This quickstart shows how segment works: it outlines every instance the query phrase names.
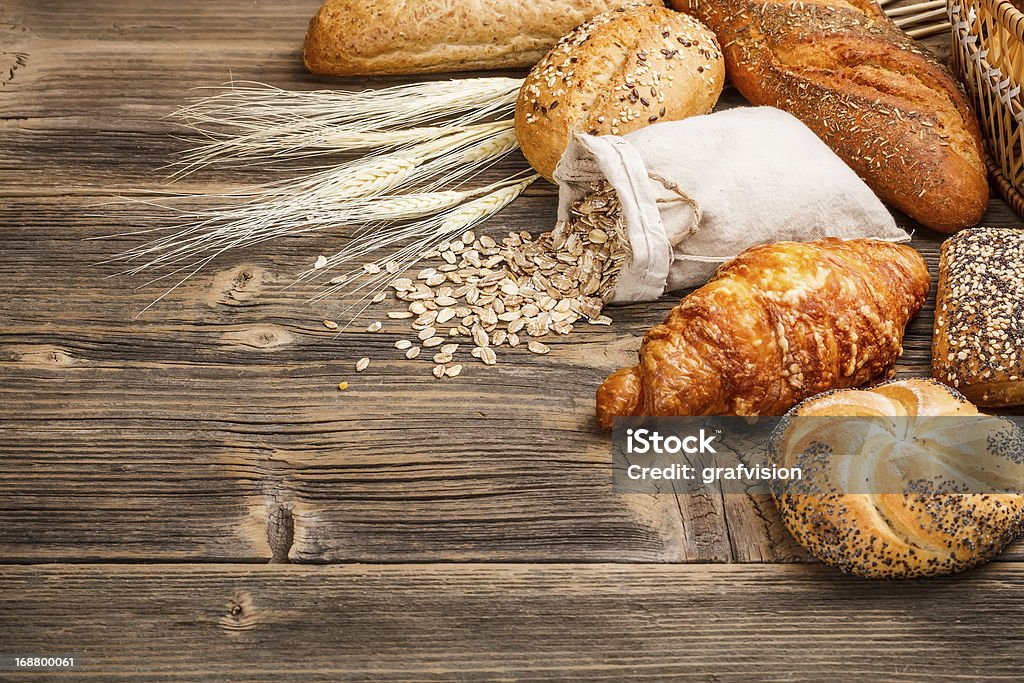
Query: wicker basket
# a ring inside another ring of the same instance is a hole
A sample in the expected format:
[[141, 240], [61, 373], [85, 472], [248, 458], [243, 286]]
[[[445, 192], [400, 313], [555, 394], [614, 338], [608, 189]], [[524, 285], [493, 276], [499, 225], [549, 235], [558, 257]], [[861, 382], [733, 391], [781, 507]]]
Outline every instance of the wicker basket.
[[1021, 81], [1024, 77], [1024, 14], [1010, 0], [946, 0], [953, 34], [952, 63], [973, 99], [989, 152], [988, 166], [997, 189], [1017, 213], [1024, 216], [1024, 109], [1021, 99]]

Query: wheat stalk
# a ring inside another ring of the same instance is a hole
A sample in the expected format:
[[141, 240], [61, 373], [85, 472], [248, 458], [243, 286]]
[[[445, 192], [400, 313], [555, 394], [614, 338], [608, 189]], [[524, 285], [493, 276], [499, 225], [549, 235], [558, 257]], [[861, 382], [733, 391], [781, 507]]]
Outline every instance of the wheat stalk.
[[[200, 137], [201, 143], [183, 153], [177, 175], [184, 175], [210, 163], [237, 160], [269, 160], [312, 156], [336, 152], [395, 147], [444, 135], [475, 123], [511, 115], [522, 80], [510, 78], [475, 78], [466, 80], [426, 82], [358, 92], [324, 90], [308, 92], [293, 92], [255, 83], [229, 83], [223, 92], [199, 99], [175, 112], [174, 116]], [[443, 125], [427, 125], [443, 121]]]
[[531, 184], [540, 176], [534, 174], [523, 180], [504, 188], [492, 192], [478, 199], [466, 203], [444, 218], [437, 234], [441, 236], [445, 236], [471, 229], [505, 207], [515, 199]]
[[[182, 221], [171, 225], [172, 233], [125, 252], [118, 259], [138, 263], [124, 272], [134, 274], [157, 265], [176, 265], [213, 250], [219, 252], [255, 244], [277, 237], [300, 234], [342, 225], [359, 225], [382, 220], [404, 220], [411, 217], [401, 212], [385, 213], [388, 203], [378, 206], [378, 200], [408, 196], [398, 194], [403, 189], [419, 183], [423, 192], [456, 185], [516, 148], [514, 133], [506, 123], [477, 125], [396, 153], [365, 159], [304, 177], [249, 188], [225, 195], [197, 195], [173, 197], [163, 204], [152, 202]], [[233, 202], [206, 209], [183, 212], [174, 211], [173, 202], [186, 198], [193, 201], [226, 198]], [[435, 193], [432, 201], [435, 206], [445, 195]], [[415, 211], [426, 211], [422, 200]], [[405, 206], [410, 207], [415, 203], [406, 199]]]

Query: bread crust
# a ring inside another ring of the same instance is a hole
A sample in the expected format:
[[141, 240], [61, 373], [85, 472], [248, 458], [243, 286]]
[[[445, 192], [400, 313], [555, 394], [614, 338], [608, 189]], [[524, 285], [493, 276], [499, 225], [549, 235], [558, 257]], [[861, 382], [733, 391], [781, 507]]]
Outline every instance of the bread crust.
[[882, 199], [929, 228], [948, 233], [977, 224], [986, 210], [989, 194], [980, 130], [961, 87], [945, 67], [892, 23], [872, 0], [671, 0], [675, 8], [691, 11], [714, 30], [723, 46], [729, 77], [744, 96], [755, 104], [781, 107], [801, 119], [850, 165]]
[[721, 95], [726, 70], [715, 35], [695, 18], [662, 7], [634, 6], [603, 13], [567, 34], [531, 71], [520, 91], [515, 118], [516, 133], [525, 156], [534, 168], [549, 180], [573, 133], [580, 132], [596, 135], [625, 134], [663, 120], [676, 120], [711, 111]]
[[663, 323], [652, 328], [642, 341], [639, 365], [613, 373], [596, 393], [599, 426], [609, 430], [614, 416], [643, 415], [780, 415], [803, 399], [829, 389], [851, 387], [885, 377], [902, 352], [901, 343], [905, 325], [922, 306], [929, 290], [929, 273], [923, 258], [909, 246], [877, 241], [828, 239], [807, 243], [785, 242], [751, 248], [721, 268], [712, 281], [682, 299]]
[[[369, 2], [362, 0], [326, 0], [311, 21], [306, 36], [303, 53], [306, 67], [313, 74], [342, 76], [407, 74], [526, 67], [534, 65], [565, 33], [586, 20], [621, 4], [614, 0], [532, 0], [528, 3], [509, 0], [418, 0], [411, 2], [388, 0]], [[661, 0], [635, 0], [642, 3], [662, 4]]]
[[[908, 578], [941, 575], [961, 571], [992, 559], [1021, 532], [1024, 521], [1024, 496], [1014, 493], [894, 493], [876, 480], [877, 493], [811, 495], [804, 493], [777, 493], [775, 497], [783, 520], [793, 537], [816, 558], [849, 573], [872, 578]], [[844, 430], [840, 421], [784, 421], [770, 457], [774, 466], [793, 467], [800, 453], [811, 447], [816, 462], [822, 462], [837, 472], [843, 472], [848, 460], [879, 455], [873, 449], [898, 448], [901, 467], [913, 468], [912, 459], [924, 457], [969, 468], [979, 454], [972, 450], [975, 444], [986, 442], [993, 432], [992, 418], [973, 420], [981, 414], [962, 395], [931, 379], [911, 379], [887, 383], [868, 390], [839, 390], [811, 398], [790, 411], [787, 418], [840, 416], [874, 418], [884, 423], [894, 417], [892, 433], [899, 434], [901, 429], [912, 430], [887, 444], [884, 439], [870, 438], [872, 453], [862, 451], [865, 442]], [[960, 444], [972, 444], [962, 449], [950, 440], [945, 430], [952, 428], [959, 431], [978, 429], [978, 435], [964, 434]], [[961, 417], [956, 424], [928, 419], [934, 416]], [[883, 426], [876, 434], [888, 431]]]
[[960, 233], [944, 242], [941, 249], [932, 354], [932, 373], [935, 378], [957, 389], [978, 405], [992, 407], [1024, 405], [1024, 231], [1011, 228], [975, 228]]

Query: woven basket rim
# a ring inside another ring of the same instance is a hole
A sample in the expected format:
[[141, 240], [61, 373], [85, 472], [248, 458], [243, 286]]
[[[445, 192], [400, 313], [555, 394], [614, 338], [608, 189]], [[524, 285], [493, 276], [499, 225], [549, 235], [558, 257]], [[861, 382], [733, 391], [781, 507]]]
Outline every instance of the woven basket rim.
[[[1002, 27], [1010, 31], [1019, 40], [1024, 41], [1024, 12], [1014, 6], [1010, 0], [978, 0], [978, 6], [986, 6], [993, 14]], [[954, 4], [959, 4], [963, 14], [964, 0], [949, 0], [948, 4], [951, 11]]]
[[[1008, 81], [1014, 86], [1020, 85], [1014, 79], [1012, 74], [1004, 74], [998, 69], [993, 70], [993, 65], [983, 56], [979, 56], [976, 61], [985, 66], [985, 72], [984, 77], [989, 87], [998, 92], [1002, 84]], [[1004, 104], [1010, 107], [1012, 114], [1024, 112], [1024, 100], [1019, 92], [1018, 94], [1008, 97]], [[995, 3], [1007, 5], [1020, 16], [1020, 27], [1023, 34], [1024, 32], [1024, 13], [1015, 9], [1009, 0], [979, 0], [987, 4]], [[977, 37], [977, 34], [962, 25], [958, 26], [956, 21], [952, 21], [952, 31], [956, 34], [964, 34]], [[959, 46], [963, 49], [969, 50], [973, 54], [977, 54], [985, 49], [982, 39], [970, 46]], [[949, 7], [951, 21], [955, 17], [962, 17], [962, 3], [959, 7], [961, 13], [953, 10], [954, 4], [950, 2]], [[1018, 39], [1024, 44], [1024, 34]]]
[[1024, 196], [1013, 185], [1006, 177], [999, 166], [990, 155], [986, 154], [986, 165], [989, 172], [991, 181], [999, 193], [1018, 215], [1024, 215]]
[[[978, 7], [985, 6], [986, 10], [992, 13], [1003, 27], [1014, 33], [1016, 37], [1024, 41], [1024, 11], [1019, 9], [1009, 0], [976, 0]], [[951, 15], [955, 13], [962, 18], [966, 12], [967, 5], [970, 0], [947, 0], [947, 9]]]

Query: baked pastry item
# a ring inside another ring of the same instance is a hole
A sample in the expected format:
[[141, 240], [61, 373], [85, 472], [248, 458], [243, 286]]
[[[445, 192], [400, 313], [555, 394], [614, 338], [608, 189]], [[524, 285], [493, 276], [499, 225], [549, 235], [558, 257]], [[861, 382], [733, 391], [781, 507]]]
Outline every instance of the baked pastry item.
[[[990, 560], [1021, 532], [1024, 521], [1024, 461], [1019, 460], [1024, 443], [1024, 434], [1008, 420], [982, 415], [962, 396], [934, 380], [912, 379], [888, 383], [869, 390], [841, 390], [812, 398], [791, 411], [782, 425], [770, 454], [771, 463], [784, 468], [805, 463], [801, 470], [816, 469], [815, 487], [829, 480], [839, 492], [817, 495], [798, 491], [808, 488], [804, 481], [775, 495], [784, 522], [794, 538], [814, 556], [846, 572], [869, 577], [907, 578], [954, 573]], [[855, 484], [849, 470], [857, 471]]]
[[1005, 228], [977, 228], [962, 232], [942, 243], [932, 353], [932, 371], [935, 378], [957, 389], [979, 406], [998, 406], [1024, 405], [1024, 230]]
[[724, 84], [724, 64], [715, 35], [694, 18], [662, 7], [635, 6], [602, 13], [566, 35], [531, 71], [519, 93], [515, 119], [516, 134], [525, 157], [538, 172], [549, 179], [575, 131], [594, 135], [625, 134], [661, 120], [673, 120], [710, 112], [718, 100]]
[[650, 415], [780, 415], [805, 398], [829, 389], [851, 387], [885, 377], [900, 354], [904, 326], [925, 302], [930, 280], [925, 260], [910, 246], [879, 241], [827, 239], [808, 243], [784, 242], [751, 248], [720, 268], [715, 278], [681, 300], [664, 322], [647, 332], [639, 352], [640, 364], [614, 372], [597, 391], [597, 411], [600, 427], [610, 429], [613, 416]]
[[872, 0], [671, 0], [676, 9], [690, 10], [715, 32], [723, 46], [728, 75], [735, 86], [751, 103], [781, 107], [801, 119], [849, 164], [882, 199], [928, 227], [947, 233], [977, 224], [985, 210], [989, 195], [979, 127], [960, 86], [945, 67], [892, 23]]
[[[348, 0], [326, 0], [309, 24], [303, 52], [306, 69], [315, 74], [344, 76], [401, 74], [525, 67], [532, 66], [566, 33], [587, 19], [622, 4], [621, 0], [532, 0], [524, 3], [513, 0], [419, 0], [415, 2]], [[633, 0], [637, 2], [662, 4], [661, 0]]]

